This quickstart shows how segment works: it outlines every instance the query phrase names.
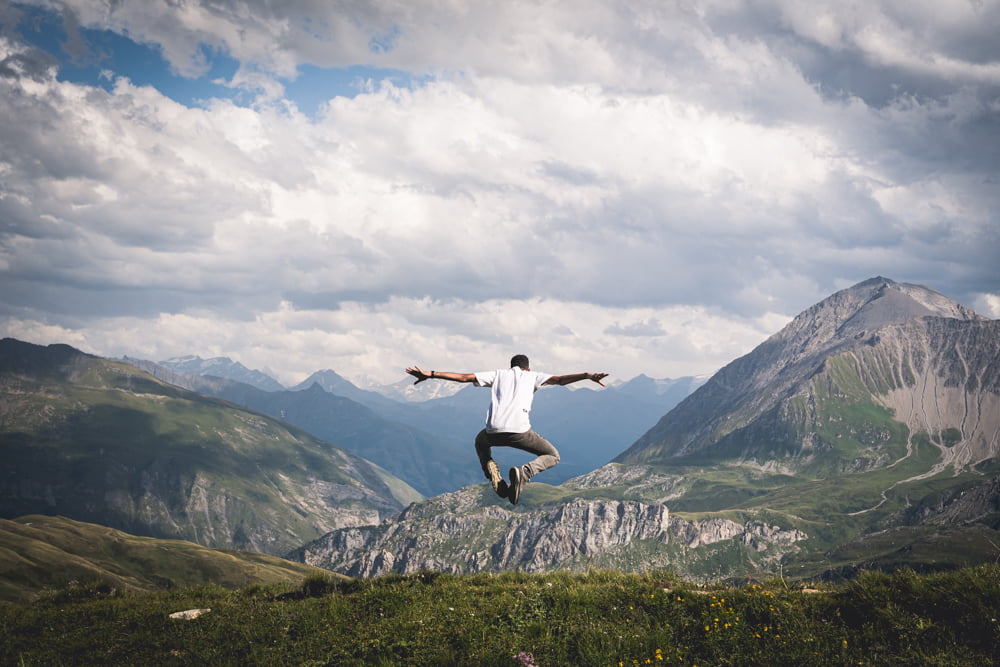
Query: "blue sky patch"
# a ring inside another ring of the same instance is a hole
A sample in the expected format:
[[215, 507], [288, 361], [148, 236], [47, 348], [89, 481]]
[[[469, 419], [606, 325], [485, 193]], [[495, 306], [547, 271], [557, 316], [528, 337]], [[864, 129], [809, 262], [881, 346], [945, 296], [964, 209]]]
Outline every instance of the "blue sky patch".
[[[25, 42], [46, 52], [58, 61], [58, 80], [110, 89], [117, 77], [127, 77], [135, 86], [151, 86], [175, 101], [189, 107], [201, 107], [211, 98], [226, 99], [245, 107], [255, 100], [254, 92], [228, 86], [241, 64], [225, 52], [205, 45], [201, 46], [200, 58], [207, 66], [205, 73], [193, 78], [176, 74], [156, 46], [136, 42], [124, 35], [112, 31], [81, 28], [68, 32], [65, 20], [60, 13], [39, 8], [19, 5], [22, 15], [17, 27], [19, 35]], [[307, 64], [299, 66], [295, 79], [278, 79], [285, 87], [285, 97], [294, 102], [301, 112], [314, 117], [321, 105], [335, 97], [352, 97], [368, 91], [370, 81], [376, 86], [388, 79], [395, 85], [406, 87], [425, 83], [430, 77], [416, 77], [405, 71], [360, 65], [338, 68], [324, 68]], [[398, 29], [372, 39], [372, 52], [384, 52], [394, 48]]]

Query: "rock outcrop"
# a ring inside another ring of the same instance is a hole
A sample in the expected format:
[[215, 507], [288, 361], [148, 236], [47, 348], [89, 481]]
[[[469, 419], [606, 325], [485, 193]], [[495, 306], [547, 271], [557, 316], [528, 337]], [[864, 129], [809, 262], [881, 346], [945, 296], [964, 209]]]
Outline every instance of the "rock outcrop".
[[376, 526], [361, 526], [334, 531], [289, 554], [290, 559], [351, 576], [367, 577], [390, 573], [410, 573], [426, 569], [455, 573], [493, 572], [512, 569], [533, 572], [557, 569], [584, 570], [602, 567], [636, 571], [670, 568], [688, 572], [699, 559], [692, 552], [724, 542], [732, 548], [744, 548], [777, 561], [807, 535], [752, 519], [744, 524], [716, 517], [694, 523], [671, 516], [666, 506], [629, 501], [575, 499], [565, 503], [527, 509], [484, 503], [483, 487], [472, 487], [412, 505], [394, 518]]

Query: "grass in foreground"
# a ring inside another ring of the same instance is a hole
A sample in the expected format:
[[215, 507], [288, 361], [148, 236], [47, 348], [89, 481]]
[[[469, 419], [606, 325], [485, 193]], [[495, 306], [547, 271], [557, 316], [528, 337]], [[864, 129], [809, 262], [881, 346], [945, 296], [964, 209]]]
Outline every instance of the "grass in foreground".
[[[667, 572], [635, 575], [612, 572], [456, 576], [428, 573], [355, 581], [311, 576], [299, 586], [257, 586], [233, 591], [214, 586], [155, 593], [121, 594], [102, 584], [66, 590], [29, 604], [0, 606], [0, 665], [138, 664], [187, 665], [491, 665], [516, 666], [673, 664], [680, 665], [986, 665], [1000, 661], [1000, 566], [992, 565], [933, 575], [867, 573], [849, 583], [810, 594], [779, 580], [734, 587], [704, 589], [685, 584]], [[193, 620], [171, 620], [169, 613], [192, 608], [209, 608], [213, 611]]]

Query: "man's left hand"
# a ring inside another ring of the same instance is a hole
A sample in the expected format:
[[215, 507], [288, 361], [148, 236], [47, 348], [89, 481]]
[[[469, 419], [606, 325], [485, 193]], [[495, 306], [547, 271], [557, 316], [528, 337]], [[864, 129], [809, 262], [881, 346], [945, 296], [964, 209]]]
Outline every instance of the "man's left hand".
[[430, 375], [424, 372], [418, 367], [410, 367], [405, 369], [407, 373], [417, 378], [413, 384], [418, 384], [430, 378]]

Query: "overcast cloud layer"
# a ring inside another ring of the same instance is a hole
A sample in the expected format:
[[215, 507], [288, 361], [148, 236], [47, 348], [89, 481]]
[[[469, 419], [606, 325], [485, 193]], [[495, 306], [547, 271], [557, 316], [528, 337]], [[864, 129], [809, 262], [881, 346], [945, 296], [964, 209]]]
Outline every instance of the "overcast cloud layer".
[[[834, 291], [876, 275], [927, 285], [993, 318], [1000, 315], [1000, 2], [992, 0], [616, 2], [416, 2], [39, 0], [0, 6], [0, 334], [38, 343], [65, 342], [97, 354], [160, 359], [183, 354], [226, 355], [292, 384], [325, 367], [356, 380], [396, 381], [406, 365], [467, 372], [500, 366], [519, 351], [549, 372], [608, 371], [617, 379], [707, 374], [748, 351], [802, 310]], [[209, 74], [213, 56], [235, 58], [239, 67], [223, 86], [240, 93], [187, 106], [119, 75], [108, 58], [103, 85], [67, 82], [58, 68], [70, 58], [98, 58], [83, 29], [112, 31], [159, 50], [174, 72], [196, 82]], [[413, 75], [369, 78], [351, 96], [333, 91], [314, 114], [300, 108], [290, 91], [300, 71], [358, 66]], [[40, 7], [58, 13], [67, 35], [60, 52], [33, 48], [24, 37]]]

